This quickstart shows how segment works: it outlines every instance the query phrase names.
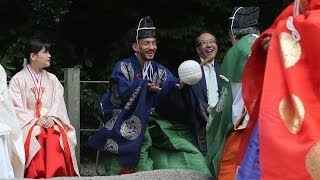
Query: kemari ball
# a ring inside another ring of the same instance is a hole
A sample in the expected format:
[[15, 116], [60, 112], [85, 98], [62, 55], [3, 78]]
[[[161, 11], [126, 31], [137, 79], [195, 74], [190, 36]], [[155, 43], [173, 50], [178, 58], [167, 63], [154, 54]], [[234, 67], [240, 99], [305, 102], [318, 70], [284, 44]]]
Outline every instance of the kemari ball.
[[202, 77], [202, 71], [199, 63], [193, 60], [187, 60], [180, 64], [180, 65], [178, 69], [178, 74], [182, 82], [183, 82], [189, 85], [193, 85], [200, 81]]

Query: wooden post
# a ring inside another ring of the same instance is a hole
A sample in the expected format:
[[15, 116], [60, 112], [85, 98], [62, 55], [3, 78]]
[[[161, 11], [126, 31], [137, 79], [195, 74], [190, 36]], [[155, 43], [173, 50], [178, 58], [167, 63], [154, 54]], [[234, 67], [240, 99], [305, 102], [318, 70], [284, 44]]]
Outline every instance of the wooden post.
[[77, 140], [76, 153], [77, 162], [79, 167], [80, 167], [80, 69], [78, 68], [64, 68], [64, 95], [67, 109], [69, 118], [71, 123], [75, 129], [76, 131]]

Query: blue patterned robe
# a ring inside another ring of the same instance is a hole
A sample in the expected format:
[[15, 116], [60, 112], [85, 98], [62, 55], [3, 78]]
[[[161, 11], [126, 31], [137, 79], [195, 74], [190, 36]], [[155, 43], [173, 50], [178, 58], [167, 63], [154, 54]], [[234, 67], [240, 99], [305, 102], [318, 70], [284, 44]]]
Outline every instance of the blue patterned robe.
[[[205, 152], [205, 135], [204, 131], [201, 139], [199, 135], [205, 125], [204, 121], [197, 120], [202, 118], [200, 109], [197, 114], [190, 117], [186, 114], [190, 109], [195, 110], [195, 107], [199, 107], [199, 103], [192, 92], [191, 88], [185, 88], [181, 91], [174, 85], [180, 81], [173, 76], [170, 70], [159, 64], [154, 61], [151, 61], [153, 69], [152, 82], [162, 88], [159, 92], [149, 92], [147, 86], [147, 80], [142, 79], [142, 71], [138, 58], [134, 55], [126, 59], [119, 61], [115, 66], [111, 76], [111, 92], [107, 98], [104, 109], [104, 127], [101, 129], [89, 139], [89, 146], [102, 151], [106, 150], [111, 152], [117, 154], [117, 159], [120, 165], [126, 167], [136, 167], [139, 161], [140, 155], [140, 151], [152, 108], [154, 107], [158, 113], [173, 120], [184, 119], [187, 125], [190, 125], [192, 132], [197, 138]], [[176, 101], [176, 97], [180, 97], [180, 101]], [[184, 106], [187, 102], [189, 106]], [[181, 103], [183, 107], [177, 105]], [[186, 113], [176, 113], [178, 112], [186, 112]], [[184, 108], [188, 107], [187, 111]]]

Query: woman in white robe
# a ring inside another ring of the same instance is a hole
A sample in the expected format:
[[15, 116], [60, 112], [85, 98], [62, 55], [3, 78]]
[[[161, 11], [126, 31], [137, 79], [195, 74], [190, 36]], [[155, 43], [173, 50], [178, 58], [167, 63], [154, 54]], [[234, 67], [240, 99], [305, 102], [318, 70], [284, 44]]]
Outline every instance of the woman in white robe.
[[0, 179], [4, 179], [23, 178], [24, 172], [25, 156], [22, 133], [19, 122], [16, 117], [12, 102], [9, 96], [7, 85], [7, 77], [4, 69], [0, 64], [0, 173]]
[[51, 56], [49, 52], [50, 45], [37, 40], [30, 40], [25, 47], [25, 58], [26, 62], [23, 69], [15, 75], [10, 82], [9, 90], [15, 109], [18, 118], [22, 127], [26, 157], [26, 165], [25, 178], [47, 178], [61, 176], [79, 176], [79, 172], [75, 155], [76, 137], [75, 129], [71, 125], [68, 117], [63, 95], [64, 90], [63, 87], [55, 75], [43, 69], [50, 66]]

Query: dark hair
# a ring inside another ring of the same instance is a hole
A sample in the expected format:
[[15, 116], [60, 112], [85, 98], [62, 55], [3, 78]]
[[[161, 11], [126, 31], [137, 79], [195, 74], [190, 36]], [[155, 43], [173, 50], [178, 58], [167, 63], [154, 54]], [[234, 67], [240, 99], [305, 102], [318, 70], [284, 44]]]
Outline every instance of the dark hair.
[[132, 27], [134, 28], [130, 28], [124, 35], [122, 39], [122, 43], [123, 42], [125, 46], [124, 47], [125, 54], [130, 55], [132, 52], [133, 54], [132, 44], [135, 43], [136, 28]]
[[31, 39], [33, 40], [29, 40], [25, 46], [24, 54], [24, 58], [28, 59], [27, 60], [28, 65], [30, 62], [30, 54], [32, 53], [36, 54], [42, 50], [44, 47], [45, 51], [49, 51], [50, 47], [50, 44], [44, 42], [38, 39]]
[[202, 31], [200, 32], [195, 36], [194, 41], [194, 46], [197, 47], [200, 45], [200, 42], [198, 42], [198, 39], [202, 34], [207, 33], [211, 34], [212, 35], [217, 39], [214, 33], [213, 33], [209, 31]]
[[126, 33], [124, 37], [125, 43], [131, 47], [132, 44], [135, 43], [136, 43], [136, 27], [133, 27], [129, 29]]

